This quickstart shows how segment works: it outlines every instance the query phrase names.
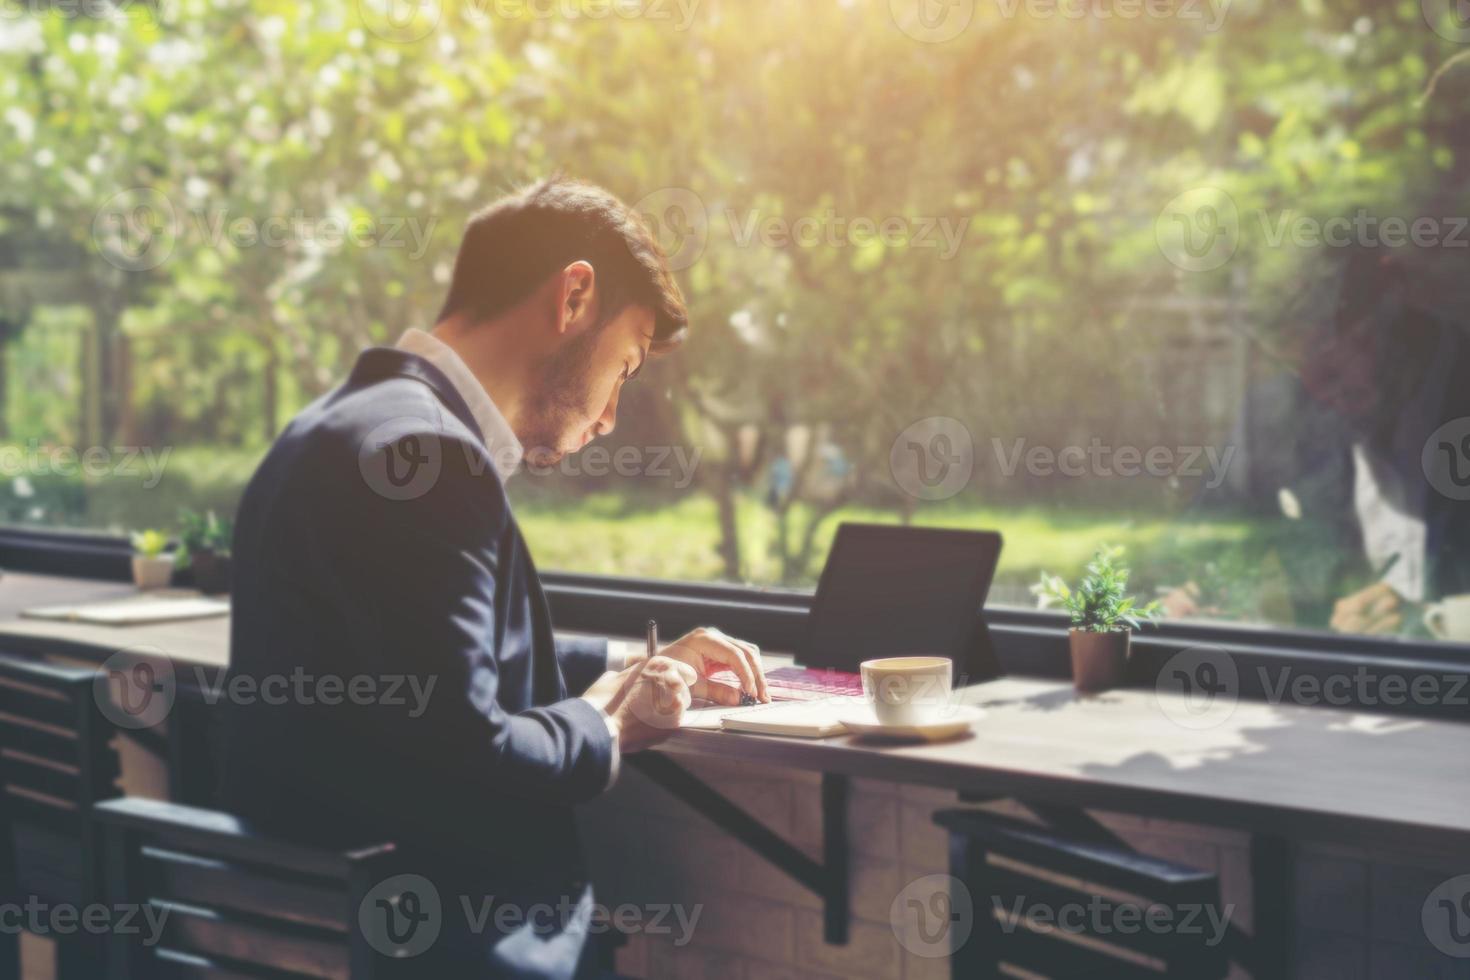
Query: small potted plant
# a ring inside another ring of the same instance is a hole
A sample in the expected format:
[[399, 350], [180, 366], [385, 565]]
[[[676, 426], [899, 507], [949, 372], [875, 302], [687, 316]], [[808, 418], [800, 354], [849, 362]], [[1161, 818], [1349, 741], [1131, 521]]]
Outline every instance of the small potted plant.
[[154, 529], [134, 533], [131, 539], [133, 550], [132, 567], [134, 582], [142, 590], [167, 587], [170, 583], [174, 564], [174, 556], [164, 552], [168, 544], [168, 537], [162, 532]]
[[230, 586], [232, 524], [228, 521], [219, 519], [211, 509], [202, 515], [185, 509], [180, 516], [180, 544], [177, 568], [190, 579], [179, 584], [190, 584], [207, 594], [228, 593]]
[[1069, 613], [1071, 626], [1069, 640], [1074, 684], [1079, 692], [1098, 692], [1118, 686], [1124, 679], [1131, 643], [1131, 631], [1161, 617], [1160, 605], [1156, 600], [1140, 607], [1135, 598], [1127, 595], [1128, 568], [1120, 562], [1123, 551], [1121, 547], [1105, 547], [1098, 550], [1085, 569], [1083, 579], [1076, 590], [1071, 590], [1061, 578], [1044, 572], [1032, 591], [1043, 599], [1043, 605], [1058, 604]]

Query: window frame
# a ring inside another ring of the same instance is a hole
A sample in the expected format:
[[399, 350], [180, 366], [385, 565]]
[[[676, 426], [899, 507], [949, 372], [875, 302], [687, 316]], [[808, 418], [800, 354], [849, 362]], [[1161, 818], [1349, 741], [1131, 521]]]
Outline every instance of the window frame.
[[[1352, 670], [1380, 684], [1388, 677], [1400, 677], [1406, 685], [1423, 676], [1470, 678], [1470, 645], [1417, 639], [1346, 636], [1280, 627], [1166, 621], [1134, 635], [1129, 682], [1150, 686], [1170, 657], [1184, 649], [1203, 647], [1227, 650], [1239, 669], [1241, 698], [1266, 701], [1271, 695], [1267, 685], [1308, 677], [1320, 683]], [[541, 575], [558, 628], [630, 637], [642, 636], [648, 618], [656, 618], [666, 639], [699, 625], [714, 625], [771, 650], [792, 651], [800, 646], [813, 593], [807, 590], [714, 583], [698, 583], [553, 571]], [[0, 569], [124, 582], [131, 577], [131, 544], [126, 538], [80, 531], [0, 526]], [[1070, 676], [1065, 617], [1060, 613], [1003, 606], [986, 608], [985, 617], [1002, 670], [1008, 674], [1064, 679]], [[1469, 679], [1453, 704], [1363, 703], [1354, 688], [1352, 700], [1331, 705], [1380, 713], [1470, 720], [1470, 709], [1457, 702], [1470, 698]]]

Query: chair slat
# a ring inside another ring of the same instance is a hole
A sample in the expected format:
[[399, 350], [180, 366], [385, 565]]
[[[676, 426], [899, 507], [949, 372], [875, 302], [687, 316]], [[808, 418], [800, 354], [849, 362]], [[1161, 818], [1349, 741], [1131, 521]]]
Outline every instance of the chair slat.
[[21, 718], [35, 720], [66, 729], [75, 729], [78, 709], [70, 697], [62, 693], [28, 685], [21, 685], [7, 678], [0, 680], [0, 712]]
[[60, 666], [32, 658], [0, 653], [0, 683], [8, 681], [18, 684], [73, 694], [78, 691], [87, 689], [96, 675], [93, 668]]
[[33, 756], [66, 763], [74, 763], [78, 755], [78, 737], [73, 730], [60, 731], [42, 727], [13, 717], [0, 716], [0, 747], [11, 748]]
[[348, 854], [320, 849], [259, 834], [243, 821], [224, 813], [139, 798], [128, 798], [108, 802], [99, 808], [100, 813], [110, 825], [143, 832], [151, 843], [166, 849], [294, 869], [303, 874], [342, 879], [350, 871], [351, 860]]
[[[1182, 955], [1192, 955], [1204, 947], [1213, 924], [1201, 905], [1187, 903], [1173, 904], [1161, 901], [1120, 901], [1107, 896], [1097, 908], [1108, 931], [1100, 940], [1138, 955], [1169, 962]], [[1018, 910], [1024, 915], [1032, 909], [1046, 910], [1043, 914], [1055, 916], [1066, 910], [1067, 920], [1061, 925], [1090, 932], [1094, 924], [1094, 892], [1070, 888], [1012, 870], [991, 865], [985, 876], [984, 890], [995, 911], [1010, 914]], [[1167, 930], [1146, 928], [1145, 911], [1148, 905], [1162, 905], [1170, 908]], [[1181, 932], [1179, 926], [1185, 926], [1189, 931]]]
[[207, 957], [222, 957], [244, 964], [256, 964], [324, 980], [349, 980], [348, 950], [340, 938], [304, 930], [292, 934], [276, 925], [266, 926], [250, 920], [234, 918], [216, 911], [164, 901], [150, 902], [160, 912], [167, 912], [163, 932], [164, 943], [173, 948]]
[[344, 913], [347, 903], [345, 886], [333, 888], [326, 884], [290, 880], [234, 863], [145, 846], [142, 851], [141, 876], [148, 893], [203, 907], [224, 909], [345, 934], [347, 930]]
[[111, 954], [130, 980], [145, 978], [284, 980], [295, 978], [381, 980], [397, 962], [373, 953], [357, 926], [357, 910], [368, 888], [403, 869], [402, 860], [392, 843], [336, 849], [311, 846], [260, 833], [247, 822], [219, 812], [138, 799], [120, 799], [99, 804], [92, 812], [106, 835], [109, 902], [128, 904], [145, 902], [165, 915], [163, 942], [152, 947], [122, 936], [114, 938]]
[[74, 835], [80, 833], [83, 821], [82, 816], [72, 802], [37, 792], [33, 789], [7, 782], [3, 787], [3, 805], [8, 811], [13, 825], [33, 824]]
[[[976, 904], [977, 934], [953, 959], [953, 976], [992, 975], [1002, 963], [1030, 974], [1052, 977], [1151, 978], [1181, 976], [1202, 980], [1224, 977], [1229, 965], [1223, 947], [1207, 945], [1214, 923], [1207, 910], [1219, 907], [1219, 879], [1212, 873], [1135, 852], [1123, 845], [1086, 836], [1078, 838], [978, 809], [938, 811], [933, 819], [950, 832], [951, 873], [961, 877]], [[1170, 909], [1167, 927], [1146, 916], [1151, 907]]]
[[978, 811], [957, 810], [938, 813], [934, 818], [952, 833], [959, 833], [982, 846], [987, 852], [1000, 854], [1119, 890], [1161, 898], [1197, 894], [1200, 889], [1212, 887], [1216, 877], [1211, 873], [1141, 853], [1121, 851], [1115, 847], [1069, 838], [1025, 822]]
[[150, 980], [299, 980], [299, 976], [268, 969], [252, 967], [220, 959], [213, 959], [166, 948], [156, 950], [156, 958], [151, 968]]
[[1008, 933], [1002, 933], [1003, 940], [996, 957], [999, 962], [1050, 977], [1093, 978], [1112, 980], [1150, 980], [1165, 976], [1162, 969], [1139, 964], [1061, 937], [1055, 933], [1040, 934], [1018, 925]]
[[0, 771], [4, 776], [6, 784], [22, 787], [41, 794], [75, 803], [79, 803], [82, 793], [80, 772], [77, 767], [42, 759], [5, 749], [0, 749]]

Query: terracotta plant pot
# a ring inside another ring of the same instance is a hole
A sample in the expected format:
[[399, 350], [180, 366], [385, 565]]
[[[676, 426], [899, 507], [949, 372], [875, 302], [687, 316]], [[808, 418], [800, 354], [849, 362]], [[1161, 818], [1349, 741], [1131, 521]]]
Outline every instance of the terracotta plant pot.
[[194, 586], [204, 593], [212, 595], [230, 592], [231, 572], [231, 561], [229, 555], [222, 555], [210, 550], [203, 550], [191, 555], [191, 564], [194, 570]]
[[133, 579], [138, 588], [144, 590], [164, 588], [170, 586], [175, 558], [171, 555], [162, 555], [154, 557], [146, 557], [142, 555], [134, 555], [132, 559]]
[[1074, 685], [1077, 690], [1085, 693], [1105, 691], [1120, 686], [1124, 681], [1131, 642], [1131, 631], [1095, 632], [1072, 629], [1069, 637]]

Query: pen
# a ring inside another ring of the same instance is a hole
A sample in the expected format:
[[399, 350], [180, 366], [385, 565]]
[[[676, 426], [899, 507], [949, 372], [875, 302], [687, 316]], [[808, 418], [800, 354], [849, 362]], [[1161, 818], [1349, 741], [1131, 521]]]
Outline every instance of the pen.
[[650, 618], [647, 622], [647, 656], [650, 660], [656, 656], [658, 649], [658, 630], [657, 623], [655, 619]]

